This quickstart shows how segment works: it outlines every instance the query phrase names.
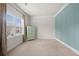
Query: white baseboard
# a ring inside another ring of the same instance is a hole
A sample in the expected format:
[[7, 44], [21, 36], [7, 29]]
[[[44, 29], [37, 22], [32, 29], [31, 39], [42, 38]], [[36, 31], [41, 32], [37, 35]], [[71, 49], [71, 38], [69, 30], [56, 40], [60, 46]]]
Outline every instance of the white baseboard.
[[56, 38], [57, 41], [61, 43], [65, 46], [71, 50], [75, 53], [79, 55], [79, 51], [73, 48], [69, 45], [62, 41]]

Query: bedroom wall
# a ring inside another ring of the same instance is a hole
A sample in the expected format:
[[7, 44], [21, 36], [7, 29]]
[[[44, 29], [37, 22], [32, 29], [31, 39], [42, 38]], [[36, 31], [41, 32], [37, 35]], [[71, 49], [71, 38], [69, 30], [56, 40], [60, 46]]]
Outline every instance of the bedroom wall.
[[37, 27], [37, 38], [40, 39], [53, 39], [54, 37], [54, 23], [53, 24], [52, 26], [52, 22], [54, 22], [54, 19], [53, 21], [53, 16], [33, 16], [31, 19], [31, 23], [32, 25]]
[[79, 50], [79, 4], [77, 3], [78, 4], [73, 3], [71, 4], [70, 4], [65, 8], [56, 16], [55, 17], [55, 28], [56, 38], [57, 38], [62, 41], [69, 45], [70, 46], [76, 49], [77, 50]]
[[30, 25], [31, 25], [31, 16], [27, 14], [25, 17], [25, 26]]

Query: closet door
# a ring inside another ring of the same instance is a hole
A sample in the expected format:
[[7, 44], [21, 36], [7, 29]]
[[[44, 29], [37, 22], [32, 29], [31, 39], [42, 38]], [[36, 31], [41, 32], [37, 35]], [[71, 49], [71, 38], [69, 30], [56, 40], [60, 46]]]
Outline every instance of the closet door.
[[5, 24], [7, 23], [5, 22], [6, 16], [6, 4], [2, 3], [0, 3], [0, 55], [6, 55], [7, 54], [6, 49], [7, 45], [6, 47], [7, 43], [6, 45], [6, 32], [5, 34], [6, 28], [5, 30], [6, 26]]

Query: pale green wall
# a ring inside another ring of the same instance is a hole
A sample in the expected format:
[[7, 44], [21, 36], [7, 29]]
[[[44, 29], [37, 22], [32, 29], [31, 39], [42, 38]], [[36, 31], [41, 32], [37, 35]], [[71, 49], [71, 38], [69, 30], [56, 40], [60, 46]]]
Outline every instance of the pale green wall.
[[76, 4], [72, 3], [74, 4], [70, 4], [65, 8], [64, 9], [64, 10], [59, 13], [55, 18], [55, 27], [56, 37], [58, 38], [72, 47], [78, 50], [79, 50], [79, 5], [77, 2]]

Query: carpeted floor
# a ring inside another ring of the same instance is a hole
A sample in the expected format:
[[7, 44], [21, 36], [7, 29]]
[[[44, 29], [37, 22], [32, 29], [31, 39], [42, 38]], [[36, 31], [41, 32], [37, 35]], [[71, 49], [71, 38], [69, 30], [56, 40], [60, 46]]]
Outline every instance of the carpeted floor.
[[77, 56], [77, 54], [76, 54], [66, 47], [64, 46], [60, 43], [54, 39], [36, 39], [38, 40], [34, 40], [26, 42], [22, 44], [8, 53], [9, 56]]

